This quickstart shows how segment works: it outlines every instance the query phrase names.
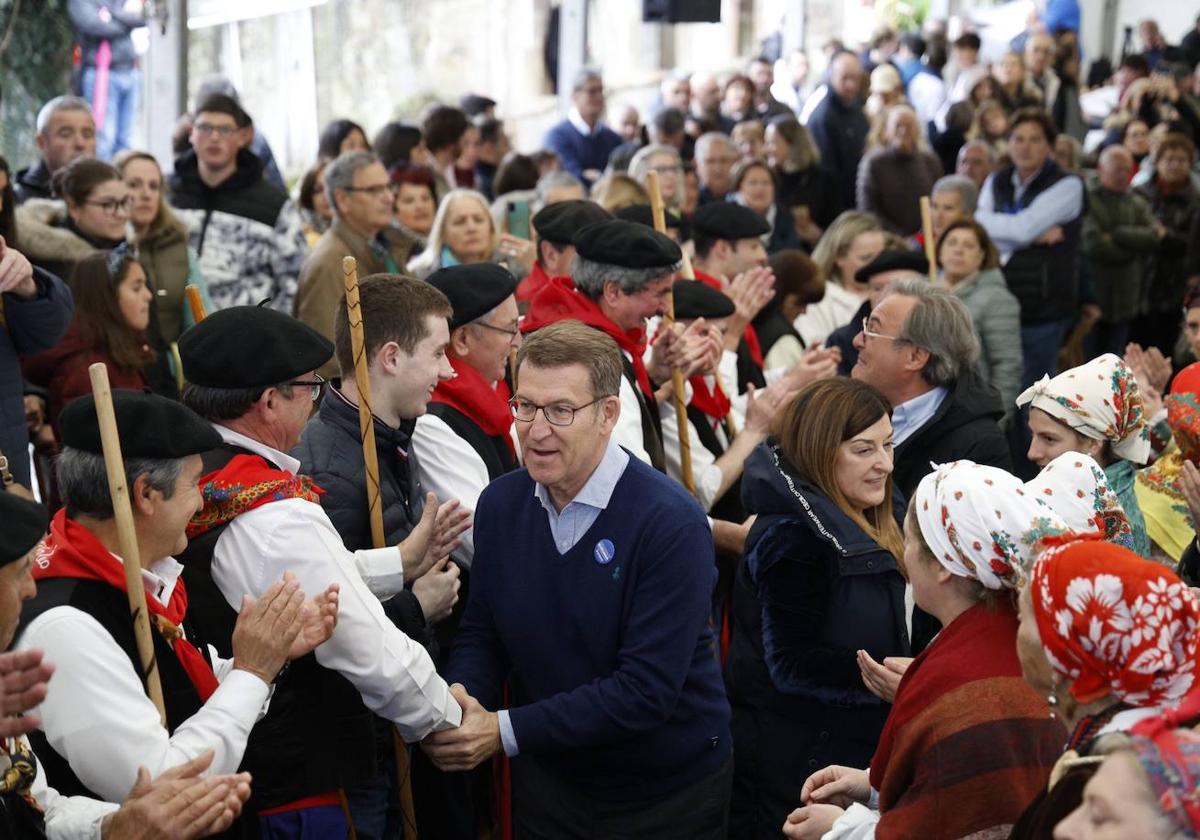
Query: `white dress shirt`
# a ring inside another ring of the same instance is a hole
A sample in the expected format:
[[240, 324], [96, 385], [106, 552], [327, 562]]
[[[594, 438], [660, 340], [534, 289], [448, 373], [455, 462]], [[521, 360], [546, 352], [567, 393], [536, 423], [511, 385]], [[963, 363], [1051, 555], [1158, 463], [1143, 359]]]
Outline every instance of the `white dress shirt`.
[[[290, 570], [310, 597], [322, 592], [332, 583], [340, 584], [338, 621], [332, 637], [314, 651], [320, 665], [343, 675], [358, 689], [365, 704], [375, 713], [394, 722], [407, 742], [418, 741], [433, 731], [455, 727], [461, 722], [461, 710], [424, 648], [400, 631], [384, 614], [379, 597], [364, 580], [362, 556], [372, 552], [349, 552], [320, 504], [296, 498], [273, 502], [253, 509], [235, 518], [216, 541], [211, 568], [214, 581], [232, 608], [239, 609], [244, 593], [257, 597]], [[225, 441], [261, 455], [280, 469], [295, 473], [300, 465], [294, 458], [220, 425], [214, 426]], [[399, 554], [394, 548], [376, 550], [381, 557], [387, 551], [397, 564]], [[392, 576], [402, 578], [402, 569]]]
[[[697, 500], [706, 513], [717, 500], [717, 493], [724, 478], [722, 470], [716, 463], [716, 458], [700, 441], [698, 430], [689, 416], [687, 420], [693, 476]], [[660, 412], [666, 472], [669, 476], [682, 484], [682, 461], [678, 420], [675, 405], [673, 401], [660, 405]], [[715, 426], [715, 432], [723, 447], [728, 447], [724, 424], [720, 423]], [[716, 377], [708, 377], [708, 384], [712, 389]], [[740, 428], [741, 419], [734, 409]]]
[[[44, 769], [39, 764], [38, 771], [31, 784], [30, 792], [42, 809], [47, 840], [101, 840], [101, 823], [104, 817], [120, 808], [117, 804], [81, 796], [63, 796], [47, 785]], [[32, 749], [23, 735], [16, 739], [22, 742], [32, 753]]]
[[[241, 762], [249, 734], [269, 696], [269, 685], [247, 671], [233, 670], [231, 660], [214, 659], [213, 664], [220, 686], [201, 708], [169, 735], [126, 653], [96, 619], [75, 607], [61, 606], [47, 610], [28, 625], [15, 648], [19, 650], [40, 649], [55, 669], [46, 699], [32, 712], [41, 716], [41, 728], [52, 748], [66, 760], [84, 785], [108, 802], [121, 802], [133, 787], [139, 766], [147, 766], [152, 778], [213, 748], [216, 756], [205, 775], [235, 773]], [[148, 595], [167, 605], [183, 567], [169, 556], [142, 572]]]
[[[645, 447], [641, 410], [635, 385], [623, 374], [620, 379], [619, 398], [621, 409], [619, 417], [612, 433], [612, 440], [619, 445], [647, 464], [651, 463], [649, 454]], [[649, 410], [657, 410], [654, 398], [648, 398]], [[631, 359], [630, 354], [622, 349], [622, 353], [627, 359]], [[647, 348], [647, 358], [649, 353], [649, 348]]]

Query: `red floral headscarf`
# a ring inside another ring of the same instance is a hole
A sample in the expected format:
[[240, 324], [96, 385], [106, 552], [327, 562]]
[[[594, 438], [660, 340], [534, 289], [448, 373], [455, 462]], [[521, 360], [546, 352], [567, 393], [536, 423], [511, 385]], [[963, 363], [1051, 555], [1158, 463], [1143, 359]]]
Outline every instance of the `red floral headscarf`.
[[1032, 602], [1044, 651], [1054, 672], [1072, 681], [1070, 692], [1082, 704], [1111, 694], [1125, 703], [1140, 707], [1174, 707], [1194, 684], [1200, 645], [1200, 604], [1187, 586], [1165, 566], [1145, 560], [1126, 548], [1096, 539], [1081, 539], [1050, 549], [1039, 558], [1031, 574]]

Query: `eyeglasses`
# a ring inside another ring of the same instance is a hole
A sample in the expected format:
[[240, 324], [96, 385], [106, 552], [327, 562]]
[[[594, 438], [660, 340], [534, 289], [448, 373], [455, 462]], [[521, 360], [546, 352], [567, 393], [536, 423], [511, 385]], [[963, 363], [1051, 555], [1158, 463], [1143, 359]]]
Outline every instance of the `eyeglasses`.
[[326, 384], [326, 380], [318, 374], [314, 374], [314, 380], [303, 381], [305, 380], [290, 381], [282, 384], [291, 387], [302, 387], [310, 389], [312, 402], [317, 402]]
[[116, 216], [122, 213], [128, 214], [132, 205], [132, 198], [128, 197], [122, 200], [110, 199], [99, 201], [88, 200], [83, 202], [84, 204], [98, 207], [106, 214], [112, 216]]
[[361, 192], [366, 194], [373, 198], [378, 198], [387, 193], [395, 193], [397, 189], [396, 185], [390, 183], [386, 184], [381, 184], [363, 187], [339, 187], [348, 192]]
[[543, 406], [515, 398], [509, 401], [509, 406], [512, 414], [515, 419], [522, 422], [532, 422], [535, 418], [538, 410], [541, 410], [548, 423], [555, 426], [564, 427], [571, 425], [577, 412], [613, 395], [602, 395], [583, 405], [576, 407], [561, 403]]
[[506, 334], [512, 339], [520, 335], [520, 330], [518, 326], [511, 329], [490, 324], [481, 321], [477, 321], [476, 325], [498, 332]]
[[882, 339], [897, 342], [902, 342], [906, 340], [895, 336], [891, 336], [873, 331], [868, 326], [870, 320], [869, 316], [862, 319], [862, 333], [865, 339]]
[[194, 125], [194, 132], [200, 135], [212, 135], [214, 134], [223, 139], [231, 137], [237, 130], [237, 126], [219, 125], [214, 125], [206, 123], [198, 123]]

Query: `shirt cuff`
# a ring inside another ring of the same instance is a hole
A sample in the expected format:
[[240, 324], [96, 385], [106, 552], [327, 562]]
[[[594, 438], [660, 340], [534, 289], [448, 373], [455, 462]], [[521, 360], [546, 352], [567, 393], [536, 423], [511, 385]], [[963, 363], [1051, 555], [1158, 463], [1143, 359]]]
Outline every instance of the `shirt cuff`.
[[389, 600], [404, 588], [405, 582], [402, 556], [398, 545], [383, 548], [358, 550], [354, 552], [356, 568], [372, 593], [381, 601]]
[[511, 758], [519, 755], [519, 749], [514, 731], [511, 722], [508, 710], [500, 710], [497, 714], [499, 727], [504, 754]]

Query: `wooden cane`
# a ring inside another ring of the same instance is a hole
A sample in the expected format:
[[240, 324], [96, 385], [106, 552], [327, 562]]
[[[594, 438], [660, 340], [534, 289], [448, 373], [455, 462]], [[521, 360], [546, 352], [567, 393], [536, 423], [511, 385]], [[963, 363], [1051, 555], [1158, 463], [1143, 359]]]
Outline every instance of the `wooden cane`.
[[[682, 483], [688, 491], [694, 495], [696, 491], [693, 473], [690, 442], [690, 434], [686, 409], [683, 374], [679, 368], [672, 368], [673, 400], [678, 425]], [[648, 175], [647, 187], [650, 195], [653, 220], [655, 230], [665, 235], [666, 231], [664, 203], [662, 199], [658, 173], [651, 171]], [[674, 323], [674, 308], [673, 291], [669, 290], [667, 297], [667, 314], [664, 318], [669, 329]]]
[[148, 613], [139, 552], [108, 374], [105, 363], [99, 361], [89, 366], [88, 370], [94, 396], [109, 489], [125, 575], [127, 594], [145, 687], [148, 695], [158, 711], [162, 725], [166, 726], [165, 708]]
[[[724, 420], [727, 435], [731, 443], [738, 433], [737, 422], [734, 409], [731, 407]], [[693, 265], [687, 251], [684, 251], [681, 273], [685, 279], [696, 281]], [[719, 388], [726, 394], [730, 393], [725, 384], [719, 368], [714, 371], [714, 377]]]
[[206, 315], [203, 300], [199, 288], [193, 284], [187, 284], [184, 289], [186, 297], [194, 322], [198, 323], [202, 321]]
[[[367, 502], [373, 547], [385, 548], [377, 450], [374, 428], [361, 306], [359, 296], [356, 258], [348, 256], [343, 259], [344, 285], [355, 377], [358, 393], [358, 409], [366, 479]], [[404, 836], [415, 840], [417, 836], [408, 751], [398, 731], [393, 728], [397, 765], [397, 776], [400, 781], [401, 808], [405, 824]]]
[[934, 239], [930, 198], [922, 195], [919, 200], [924, 242], [924, 247], [929, 267], [928, 271], [930, 282], [936, 282], [937, 274], [936, 243]]

